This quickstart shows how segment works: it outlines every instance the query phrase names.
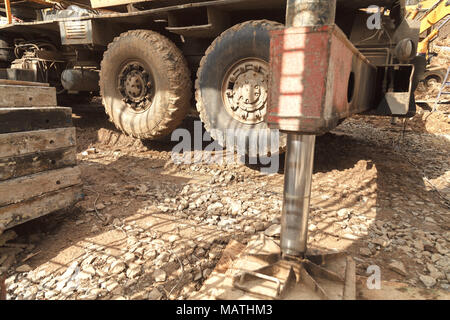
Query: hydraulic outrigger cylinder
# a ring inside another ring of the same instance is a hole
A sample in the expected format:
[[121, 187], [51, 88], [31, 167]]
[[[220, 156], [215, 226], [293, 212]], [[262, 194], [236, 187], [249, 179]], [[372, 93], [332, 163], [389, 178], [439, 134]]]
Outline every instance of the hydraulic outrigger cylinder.
[[284, 196], [281, 223], [281, 239], [279, 247], [273, 241], [264, 239], [263, 245], [250, 255], [264, 263], [263, 267], [250, 270], [242, 270], [233, 279], [234, 287], [256, 296], [280, 299], [355, 299], [355, 266], [353, 261], [340, 252], [319, 253], [307, 247], [307, 235], [315, 142], [315, 135], [328, 130], [335, 126], [340, 117], [352, 108], [357, 109], [358, 102], [350, 108], [348, 96], [347, 81], [352, 87], [352, 68], [358, 66], [369, 75], [373, 70], [367, 60], [362, 57], [335, 24], [336, 0], [287, 0], [286, 29], [273, 31], [271, 41], [271, 67], [269, 113], [266, 120], [271, 128], [287, 133], [287, 150], [285, 168]]
[[[287, 144], [287, 151], [285, 165], [285, 171], [284, 194], [281, 224], [281, 249], [282, 255], [304, 257], [307, 249], [307, 238], [310, 198], [315, 144], [315, 135], [311, 135], [300, 134], [294, 131], [288, 131]], [[322, 0], [287, 0], [286, 27], [305, 27], [329, 25], [334, 23], [335, 19], [336, 5], [336, 1]]]

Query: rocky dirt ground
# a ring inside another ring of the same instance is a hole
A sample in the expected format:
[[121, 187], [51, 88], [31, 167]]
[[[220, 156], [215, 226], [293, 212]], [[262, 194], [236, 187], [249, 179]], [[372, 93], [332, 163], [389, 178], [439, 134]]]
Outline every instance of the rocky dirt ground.
[[[175, 165], [171, 159], [171, 149], [174, 144], [165, 142], [144, 144], [124, 136], [114, 130], [101, 113], [73, 114], [78, 136], [78, 157], [83, 176], [85, 199], [72, 208], [19, 226], [6, 234], [17, 237], [6, 242], [0, 250], [2, 268], [8, 267], [7, 299], [186, 299], [197, 290], [212, 271], [230, 239], [245, 243], [262, 233], [278, 238], [283, 184], [283, 167], [278, 173], [270, 175], [261, 174], [258, 166], [205, 164]], [[357, 273], [364, 276], [369, 265], [381, 266], [383, 280], [405, 282], [415, 287], [427, 288], [431, 298], [436, 290], [450, 291], [450, 226], [449, 222], [450, 174], [450, 118], [449, 109], [432, 114], [424, 110], [404, 124], [391, 125], [390, 119], [359, 116], [347, 120], [333, 132], [317, 139], [313, 184], [309, 241], [314, 246], [347, 250], [357, 262]], [[187, 119], [184, 126], [191, 127], [193, 119]]]
[[[231, 238], [244, 244], [262, 234], [278, 239], [283, 185], [283, 167], [275, 174], [263, 175], [257, 165], [230, 164], [224, 165], [201, 163], [189, 165], [175, 165], [170, 157], [174, 142], [157, 142], [143, 143], [124, 136], [112, 128], [103, 112], [75, 112], [73, 118], [77, 131], [79, 165], [82, 171], [85, 198], [74, 207], [27, 223], [4, 233], [0, 242], [0, 272], [6, 272], [6, 299], [187, 299], [198, 290], [214, 268]], [[358, 116], [348, 119], [333, 132], [317, 138], [308, 243], [316, 247], [345, 250], [356, 260], [358, 274], [364, 276], [369, 265], [379, 265], [383, 280], [403, 282], [413, 287], [423, 288], [430, 300], [438, 294], [450, 298], [450, 112], [448, 105], [442, 105], [438, 112], [430, 113], [429, 108], [419, 109], [415, 117], [393, 125], [389, 118]], [[192, 131], [194, 119], [190, 118], [182, 125]]]

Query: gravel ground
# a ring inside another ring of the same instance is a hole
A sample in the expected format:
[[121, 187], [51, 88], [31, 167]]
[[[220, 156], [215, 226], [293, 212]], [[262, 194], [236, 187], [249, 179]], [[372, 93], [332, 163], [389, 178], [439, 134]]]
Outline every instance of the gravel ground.
[[[246, 243], [262, 234], [278, 238], [283, 186], [283, 167], [275, 174], [263, 175], [258, 166], [205, 164], [177, 165], [172, 162], [170, 152], [175, 143], [165, 142], [143, 143], [124, 136], [113, 129], [102, 113], [83, 113], [73, 115], [78, 137], [78, 156], [86, 197], [74, 207], [27, 223], [3, 234], [7, 243], [0, 243], [0, 265], [3, 271], [7, 270], [7, 299], [188, 299], [211, 273], [230, 239]], [[345, 250], [357, 260], [357, 274], [365, 275], [368, 265], [380, 265], [383, 280], [404, 282], [430, 291], [439, 290], [450, 291], [450, 232], [449, 215], [450, 183], [450, 127], [448, 109], [433, 114], [421, 109], [418, 115], [403, 125], [391, 125], [390, 119], [358, 116], [347, 120], [333, 132], [317, 138], [308, 243], [316, 247]], [[192, 118], [183, 124], [192, 130]]]

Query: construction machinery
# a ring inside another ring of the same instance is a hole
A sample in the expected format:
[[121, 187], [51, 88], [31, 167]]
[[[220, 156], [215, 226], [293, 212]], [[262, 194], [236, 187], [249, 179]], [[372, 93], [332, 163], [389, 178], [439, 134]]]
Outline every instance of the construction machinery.
[[432, 87], [434, 84], [443, 82], [447, 68], [433, 63], [432, 59], [434, 56], [431, 52], [431, 45], [440, 35], [445, 37], [448, 31], [442, 35], [441, 30], [446, 29], [450, 20], [450, 1], [444, 0], [426, 0], [407, 7], [407, 18], [421, 23], [420, 30], [421, 40], [418, 46], [418, 54], [427, 58], [427, 67], [422, 80], [427, 87]]
[[[318, 252], [310, 249], [307, 244], [308, 222], [315, 140], [315, 136], [331, 129], [343, 115], [362, 112], [370, 105], [374, 96], [371, 92], [380, 71], [343, 33], [337, 23], [336, 1], [312, 0], [287, 0], [286, 28], [272, 31], [270, 66], [269, 104], [266, 120], [270, 128], [278, 129], [287, 134], [287, 148], [280, 239], [280, 245], [266, 238], [249, 244], [240, 254], [230, 273], [222, 279], [215, 274], [215, 288], [207, 282], [199, 297], [211, 295], [223, 299], [261, 298], [284, 299], [356, 299], [356, 285], [355, 262], [343, 252]], [[383, 74], [395, 78], [395, 72], [407, 67], [414, 58], [411, 51], [406, 54], [396, 54], [402, 64], [383, 66]], [[404, 92], [389, 89], [384, 95], [387, 105], [392, 108], [406, 102]], [[408, 49], [402, 46], [396, 49], [401, 52]], [[369, 55], [375, 52], [366, 49]]]
[[[56, 86], [59, 97], [82, 99], [100, 94], [107, 114], [115, 125], [126, 134], [143, 139], [159, 139], [170, 134], [191, 109], [193, 80], [197, 110], [206, 129], [215, 140], [224, 147], [230, 147], [232, 139], [227, 144], [221, 132], [234, 129], [234, 139], [246, 140], [244, 151], [248, 152], [251, 141], [260, 141], [255, 155], [264, 156], [286, 148], [286, 135], [281, 135], [278, 145], [274, 147], [262, 134], [266, 134], [269, 125], [263, 120], [267, 117], [270, 45], [270, 31], [282, 28], [285, 21], [286, 4], [284, 0], [225, 0], [181, 1], [177, 0], [129, 1], [108, 1], [92, 0], [90, 8], [67, 6], [55, 9], [41, 10], [35, 21], [14, 22], [0, 28], [0, 38], [4, 53], [0, 59], [29, 78], [23, 80], [44, 81]], [[343, 109], [325, 122], [323, 132], [328, 131], [353, 113], [369, 112], [380, 115], [411, 116], [415, 109], [413, 93], [420, 65], [416, 55], [419, 24], [405, 20], [405, 4], [403, 0], [358, 1], [338, 0], [336, 6], [336, 24], [340, 29], [338, 37], [346, 37], [352, 45], [358, 65], [343, 82], [348, 92], [347, 101], [340, 101]], [[366, 7], [375, 4], [379, 6], [379, 11], [372, 13]], [[379, 22], [376, 28], [368, 27], [369, 19]], [[309, 127], [311, 122], [302, 121], [302, 125]], [[361, 94], [359, 100], [352, 98]]]
[[[234, 290], [259, 297], [289, 298], [355, 299], [355, 265], [352, 259], [339, 252], [313, 252], [307, 245], [308, 218], [315, 136], [333, 130], [343, 119], [357, 113], [402, 117], [412, 116], [415, 112], [414, 91], [424, 65], [424, 58], [416, 55], [420, 28], [418, 22], [405, 20], [405, 2], [395, 0], [366, 1], [328, 0], [269, 0], [153, 1], [91, 0], [92, 9], [107, 9], [116, 12], [107, 14], [77, 7], [45, 12], [40, 21], [13, 23], [0, 29], [2, 39], [15, 54], [10, 70], [19, 70], [36, 81], [53, 80], [61, 95], [100, 92], [106, 112], [121, 131], [138, 138], [157, 139], [170, 133], [188, 112], [191, 100], [191, 81], [195, 77], [195, 97], [200, 118], [213, 138], [226, 147], [229, 141], [221, 139], [220, 131], [237, 128], [235, 139], [245, 137], [249, 147], [254, 136], [269, 129], [283, 132], [276, 149], [287, 149], [280, 245], [266, 240], [252, 254], [258, 260], [257, 267], [249, 269], [248, 262], [232, 279]], [[272, 152], [269, 141], [263, 141], [257, 149], [259, 156]], [[379, 5], [375, 11], [366, 9], [373, 4]]]

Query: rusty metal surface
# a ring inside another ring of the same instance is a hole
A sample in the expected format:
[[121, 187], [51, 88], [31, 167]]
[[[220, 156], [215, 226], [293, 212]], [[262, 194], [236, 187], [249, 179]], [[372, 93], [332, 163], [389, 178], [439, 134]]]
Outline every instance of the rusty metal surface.
[[[221, 259], [212, 273], [210, 277], [206, 279], [200, 291], [193, 293], [188, 300], [250, 300], [259, 298], [234, 287], [232, 283], [234, 278], [239, 272], [242, 269], [254, 271], [268, 264], [275, 263], [271, 258], [268, 262], [264, 262], [262, 258], [256, 259], [254, 253], [264, 251], [268, 255], [272, 250], [264, 250], [261, 245], [256, 246], [252, 241], [247, 247], [232, 240], [225, 250]], [[431, 299], [448, 300], [448, 292], [444, 290], [433, 289], [431, 293], [418, 287], [412, 287], [409, 283], [381, 281], [381, 290], [369, 289], [367, 285], [367, 277], [361, 276], [356, 276], [356, 298], [359, 300], [420, 300]], [[310, 295], [297, 293], [296, 299], [319, 299], [318, 295], [312, 292]], [[342, 286], [331, 287], [330, 282], [322, 281], [319, 285], [327, 287], [328, 292], [335, 290], [336, 294]], [[316, 261], [320, 261], [323, 258], [316, 256]], [[329, 254], [327, 254], [324, 260], [328, 260]], [[271, 240], [266, 240], [266, 244], [271, 243]], [[341, 298], [348, 299], [348, 296]], [[339, 269], [334, 272], [339, 273]], [[330, 298], [339, 298], [333, 296]]]
[[411, 102], [414, 98], [414, 86], [415, 66], [412, 64], [396, 64], [394, 65], [379, 66], [379, 72], [384, 74], [388, 77], [387, 85], [389, 86], [384, 96], [378, 105], [377, 109], [372, 112], [379, 115], [405, 116], [405, 115], [409, 116]]
[[[331, 299], [336, 300], [346, 299], [351, 300], [356, 299], [356, 280], [354, 262], [351, 258], [347, 257], [344, 252], [319, 252], [315, 250], [309, 250], [304, 258], [292, 257], [280, 259], [281, 254], [279, 246], [276, 251], [279, 259], [273, 263], [274, 241], [263, 238], [248, 244], [240, 259], [241, 263], [232, 275], [232, 284], [235, 292], [230, 296], [226, 294], [221, 296], [226, 299], [239, 296], [237, 290], [246, 298], [267, 299], [280, 299], [293, 300], [300, 299], [327, 300]], [[267, 255], [261, 254], [262, 251]]]
[[269, 92], [269, 108], [266, 120], [271, 128], [308, 134], [319, 134], [331, 130], [337, 125], [338, 121], [353, 114], [362, 112], [372, 108], [373, 92], [376, 79], [376, 69], [353, 45], [336, 25], [329, 25], [318, 28], [308, 27], [272, 31], [271, 54], [272, 74], [270, 79], [272, 88]]
[[[192, 2], [180, 5], [164, 6], [158, 7], [153, 9], [123, 13], [116, 13], [97, 15], [90, 15], [78, 18], [62, 18], [49, 21], [41, 21], [18, 23], [10, 25], [0, 26], [0, 29], [8, 32], [24, 32], [31, 31], [31, 26], [37, 31], [44, 32], [53, 31], [57, 32], [59, 28], [58, 22], [74, 20], [92, 20], [108, 21], [131, 24], [138, 23], [144, 23], [148, 25], [149, 19], [161, 17], [172, 11], [181, 10], [192, 8], [211, 7], [219, 7], [225, 10], [238, 9], [284, 8], [285, 4], [285, 0], [220, 0], [206, 1]], [[348, 0], [337, 0], [338, 6], [350, 8], [364, 8], [370, 5], [389, 6], [396, 2], [395, 0], [377, 0], [373, 1], [365, 0], [360, 1]], [[404, 0], [399, 1], [404, 3]]]

